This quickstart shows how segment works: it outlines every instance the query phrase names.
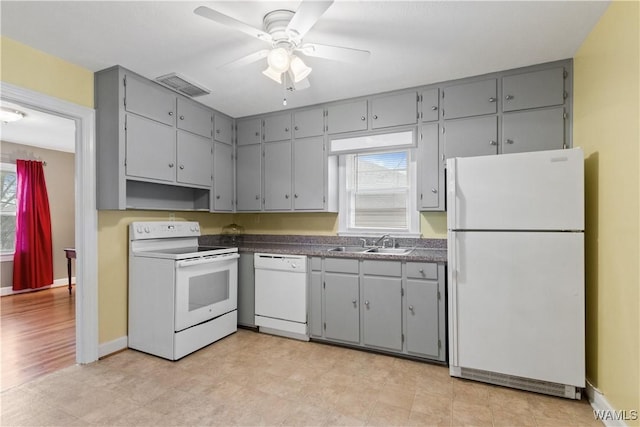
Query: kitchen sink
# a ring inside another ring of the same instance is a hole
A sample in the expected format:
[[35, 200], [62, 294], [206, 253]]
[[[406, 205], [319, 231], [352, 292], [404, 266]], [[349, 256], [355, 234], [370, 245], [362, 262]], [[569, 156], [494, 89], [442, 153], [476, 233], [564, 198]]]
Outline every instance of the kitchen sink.
[[384, 255], [407, 255], [414, 250], [411, 248], [389, 248], [375, 247], [369, 249], [364, 252], [367, 253], [374, 253]]
[[335, 252], [354, 253], [364, 253], [368, 251], [368, 249], [360, 246], [342, 246], [338, 247], [335, 247], [327, 250], [330, 252]]

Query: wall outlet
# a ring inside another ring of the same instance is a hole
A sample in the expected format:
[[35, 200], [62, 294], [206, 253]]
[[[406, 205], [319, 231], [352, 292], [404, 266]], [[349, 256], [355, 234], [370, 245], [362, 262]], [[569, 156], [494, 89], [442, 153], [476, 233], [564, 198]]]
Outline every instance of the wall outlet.
[[171, 212], [169, 214], [169, 220], [171, 221], [175, 221], [175, 213]]

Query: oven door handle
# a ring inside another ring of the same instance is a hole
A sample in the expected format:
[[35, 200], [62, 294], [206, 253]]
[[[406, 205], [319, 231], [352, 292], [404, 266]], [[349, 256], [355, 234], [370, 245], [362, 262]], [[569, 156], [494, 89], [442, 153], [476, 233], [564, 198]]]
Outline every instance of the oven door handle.
[[235, 253], [231, 254], [219, 255], [213, 256], [187, 260], [183, 260], [177, 261], [177, 267], [187, 267], [204, 264], [209, 264], [219, 262], [226, 261], [239, 258], [239, 254]]

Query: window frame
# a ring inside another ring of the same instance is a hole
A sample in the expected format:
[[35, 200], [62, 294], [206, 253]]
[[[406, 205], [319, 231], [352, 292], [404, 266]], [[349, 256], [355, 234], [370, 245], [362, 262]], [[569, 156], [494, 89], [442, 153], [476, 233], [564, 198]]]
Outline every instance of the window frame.
[[[380, 149], [361, 151], [354, 153], [347, 153], [338, 156], [339, 203], [338, 216], [338, 235], [347, 236], [379, 237], [384, 234], [388, 234], [393, 237], [410, 237], [417, 238], [421, 236], [420, 229], [420, 218], [417, 203], [417, 150], [414, 148], [391, 147], [386, 149]], [[402, 230], [395, 228], [351, 227], [351, 217], [350, 194], [347, 190], [347, 157], [354, 154], [370, 154], [399, 152], [402, 151], [407, 152], [408, 188], [408, 201], [407, 205], [408, 219], [407, 228]]]
[[[16, 176], [16, 194], [17, 192], [17, 171], [16, 164], [12, 163], [4, 162], [0, 162], [0, 170], [4, 172], [6, 171], [13, 172]], [[15, 252], [15, 242], [14, 247], [11, 251], [7, 250], [0, 249], [0, 262], [14, 261], [13, 260]], [[16, 216], [17, 212], [16, 211], [12, 212], [6, 211], [0, 211], [0, 215], [5, 216], [5, 215]]]

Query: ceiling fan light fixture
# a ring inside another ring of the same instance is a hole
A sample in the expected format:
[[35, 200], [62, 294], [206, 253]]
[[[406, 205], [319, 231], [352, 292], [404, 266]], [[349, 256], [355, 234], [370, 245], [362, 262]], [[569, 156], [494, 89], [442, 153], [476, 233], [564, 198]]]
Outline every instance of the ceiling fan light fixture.
[[297, 83], [305, 78], [311, 73], [312, 69], [305, 64], [299, 57], [292, 54], [290, 64], [290, 70], [293, 76], [293, 81]]
[[290, 65], [290, 56], [286, 49], [280, 47], [271, 50], [267, 57], [267, 61], [271, 69], [277, 72], [282, 73], [288, 69]]
[[268, 66], [262, 73], [266, 76], [270, 78], [280, 84], [282, 83], [282, 81], [281, 77], [282, 73], [275, 70], [270, 66]]

